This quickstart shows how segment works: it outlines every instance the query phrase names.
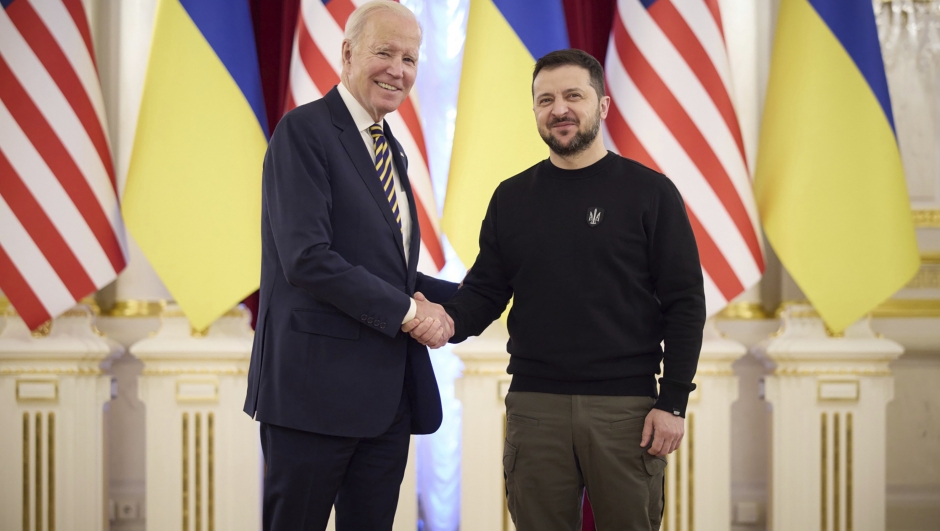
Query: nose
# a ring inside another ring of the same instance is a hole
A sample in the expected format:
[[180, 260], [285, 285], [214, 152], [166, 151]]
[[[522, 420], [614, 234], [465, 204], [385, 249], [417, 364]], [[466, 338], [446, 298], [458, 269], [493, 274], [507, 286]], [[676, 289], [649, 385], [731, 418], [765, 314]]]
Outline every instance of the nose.
[[393, 57], [389, 62], [387, 69], [386, 68], [387, 73], [397, 79], [402, 78], [404, 73], [403, 59], [400, 57]]
[[552, 105], [551, 112], [553, 116], [558, 117], [563, 117], [568, 114], [569, 109], [566, 103], [563, 98], [560, 98]]

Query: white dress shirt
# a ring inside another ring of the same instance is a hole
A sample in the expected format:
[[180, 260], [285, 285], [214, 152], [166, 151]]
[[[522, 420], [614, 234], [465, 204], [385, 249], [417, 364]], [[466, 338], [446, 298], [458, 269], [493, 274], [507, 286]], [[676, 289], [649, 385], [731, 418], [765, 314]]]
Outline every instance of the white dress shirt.
[[[350, 113], [373, 162], [373, 168], [375, 161], [375, 145], [369, 129], [375, 123], [369, 114], [341, 82], [338, 86], [338, 91]], [[396, 166], [391, 164], [392, 173], [396, 195], [401, 216], [401, 225], [406, 265], [408, 264], [411, 239], [411, 226], [412, 222], [407, 195], [403, 188]], [[411, 299], [411, 305], [402, 323], [409, 321], [415, 317], [417, 308], [414, 299]], [[389, 149], [399, 149], [393, 145], [387, 140]], [[381, 124], [384, 129], [384, 118]], [[405, 153], [399, 153], [404, 157]], [[378, 181], [377, 172], [375, 177]]]

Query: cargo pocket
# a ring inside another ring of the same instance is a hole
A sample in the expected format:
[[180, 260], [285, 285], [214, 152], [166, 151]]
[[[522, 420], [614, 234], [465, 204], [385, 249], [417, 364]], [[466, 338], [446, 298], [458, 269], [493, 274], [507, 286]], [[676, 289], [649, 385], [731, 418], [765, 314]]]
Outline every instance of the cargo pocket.
[[649, 503], [648, 512], [650, 523], [650, 529], [657, 530], [661, 527], [664, 505], [664, 472], [667, 462], [664, 458], [651, 455], [644, 451], [643, 456], [644, 465], [646, 470], [649, 475]]
[[515, 463], [518, 452], [518, 449], [506, 440], [504, 444], [503, 461], [507, 507], [514, 523], [516, 519], [515, 514], [514, 473]]

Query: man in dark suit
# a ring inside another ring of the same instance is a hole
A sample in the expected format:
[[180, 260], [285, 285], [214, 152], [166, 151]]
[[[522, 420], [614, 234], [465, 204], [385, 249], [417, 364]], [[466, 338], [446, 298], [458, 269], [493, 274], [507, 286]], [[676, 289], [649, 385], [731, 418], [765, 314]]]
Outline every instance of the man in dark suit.
[[413, 14], [395, 2], [383, 1], [362, 5], [349, 17], [342, 47], [342, 83], [320, 99], [291, 111], [279, 122], [265, 157], [263, 175], [262, 240], [262, 271], [259, 314], [249, 373], [245, 412], [260, 421], [266, 472], [264, 482], [264, 530], [323, 530], [335, 503], [337, 530], [391, 530], [407, 458], [410, 433], [434, 433], [442, 421], [441, 401], [426, 347], [400, 331], [403, 324], [424, 323], [422, 342], [438, 347], [451, 336], [453, 323], [437, 303], [447, 301], [458, 286], [417, 273], [420, 238], [414, 199], [407, 177], [407, 158], [383, 119], [405, 100], [415, 80], [421, 31]]

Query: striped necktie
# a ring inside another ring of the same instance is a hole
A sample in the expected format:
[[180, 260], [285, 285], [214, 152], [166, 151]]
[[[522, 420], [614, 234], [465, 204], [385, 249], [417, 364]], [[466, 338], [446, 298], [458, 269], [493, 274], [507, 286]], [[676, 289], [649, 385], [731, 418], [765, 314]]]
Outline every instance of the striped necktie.
[[392, 158], [389, 147], [382, 128], [380, 124], [374, 124], [368, 128], [374, 142], [375, 156], [375, 167], [386, 197], [391, 207], [393, 216], [394, 216], [400, 230], [402, 229], [401, 218], [398, 202], [393, 183], [392, 166]]

